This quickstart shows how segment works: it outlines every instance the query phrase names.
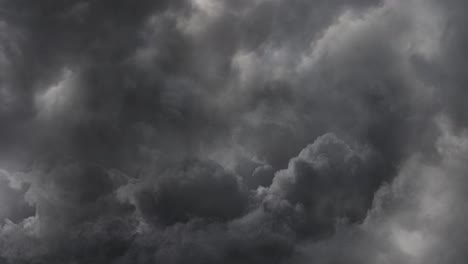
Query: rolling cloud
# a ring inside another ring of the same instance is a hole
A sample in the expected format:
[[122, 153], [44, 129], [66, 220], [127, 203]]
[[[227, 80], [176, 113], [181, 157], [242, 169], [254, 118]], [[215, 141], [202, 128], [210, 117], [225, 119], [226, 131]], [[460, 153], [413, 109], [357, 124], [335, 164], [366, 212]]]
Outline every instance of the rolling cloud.
[[468, 151], [468, 123], [466, 113], [466, 44], [468, 37], [464, 11], [468, 5], [460, 0], [326, 0], [140, 0], [2, 0], [0, 10], [0, 263], [178, 263], [325, 263], [462, 263], [468, 259], [465, 252], [468, 212], [464, 203], [468, 187], [466, 159]]

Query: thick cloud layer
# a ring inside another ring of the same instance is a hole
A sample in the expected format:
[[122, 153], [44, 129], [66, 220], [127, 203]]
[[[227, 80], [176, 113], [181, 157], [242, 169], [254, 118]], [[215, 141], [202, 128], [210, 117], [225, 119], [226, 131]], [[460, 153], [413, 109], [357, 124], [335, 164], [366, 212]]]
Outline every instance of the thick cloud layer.
[[403, 0], [250, 0], [177, 0], [173, 1], [89, 0], [2, 0], [0, 10], [0, 263], [371, 263], [462, 263], [466, 261], [467, 211], [464, 204], [468, 187], [465, 177], [467, 148], [465, 46], [467, 38], [463, 1]]

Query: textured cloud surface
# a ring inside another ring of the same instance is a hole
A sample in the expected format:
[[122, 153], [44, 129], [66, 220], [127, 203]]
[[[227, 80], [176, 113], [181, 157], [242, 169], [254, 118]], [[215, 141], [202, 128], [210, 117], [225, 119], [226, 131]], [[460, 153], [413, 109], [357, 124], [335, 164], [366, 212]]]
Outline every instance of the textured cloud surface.
[[467, 61], [468, 33], [464, 11], [468, 5], [460, 0], [129, 0], [0, 0], [0, 263], [48, 264], [105, 263], [125, 264], [174, 263], [286, 263], [450, 264], [467, 262], [468, 226], [468, 170]]

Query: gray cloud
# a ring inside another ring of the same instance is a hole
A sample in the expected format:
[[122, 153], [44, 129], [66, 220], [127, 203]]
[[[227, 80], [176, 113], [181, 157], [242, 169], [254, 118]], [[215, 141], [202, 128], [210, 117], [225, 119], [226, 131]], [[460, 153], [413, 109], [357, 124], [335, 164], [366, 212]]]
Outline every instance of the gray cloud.
[[376, 173], [367, 166], [371, 163], [371, 153], [366, 149], [354, 149], [332, 134], [327, 134], [320, 137], [312, 144], [303, 149], [298, 156], [290, 160], [288, 168], [276, 173], [271, 186], [267, 189], [259, 189], [259, 195], [264, 197], [264, 206], [275, 211], [279, 204], [286, 204], [300, 211], [306, 217], [298, 227], [301, 235], [318, 235], [331, 232], [338, 220], [343, 219], [353, 222], [364, 217], [371, 200], [372, 193], [375, 188], [372, 177]]
[[142, 187], [137, 187], [136, 196], [136, 203], [142, 214], [146, 218], [150, 221], [160, 222], [163, 224], [173, 224], [179, 222], [185, 222], [193, 218], [200, 217], [215, 220], [228, 220], [239, 216], [243, 214], [247, 207], [247, 194], [242, 185], [239, 178], [234, 174], [225, 170], [217, 164], [209, 161], [205, 162], [193, 160], [183, 162], [175, 169], [170, 168], [162, 173], [154, 183], [142, 182]]
[[442, 134], [435, 142], [439, 157], [435, 159], [426, 157], [420, 153], [415, 153], [403, 166], [392, 184], [382, 186], [376, 194], [373, 206], [363, 223], [357, 226], [349, 227], [343, 226], [337, 229], [337, 234], [332, 238], [325, 240], [311, 243], [301, 248], [297, 256], [297, 262], [317, 261], [321, 263], [386, 263], [390, 262], [413, 263], [450, 263], [464, 261], [466, 255], [463, 249], [466, 212], [463, 203], [466, 187], [466, 181], [463, 176], [466, 170], [463, 159], [466, 154], [466, 131], [456, 133], [456, 128], [446, 118], [440, 118], [436, 121]]
[[329, 1], [279, 0], [230, 1], [196, 0], [158, 1], [103, 0], [0, 1], [0, 221], [0, 263], [390, 263], [456, 263], [465, 261], [465, 173], [466, 135], [464, 51], [466, 36], [462, 1], [390, 0]]

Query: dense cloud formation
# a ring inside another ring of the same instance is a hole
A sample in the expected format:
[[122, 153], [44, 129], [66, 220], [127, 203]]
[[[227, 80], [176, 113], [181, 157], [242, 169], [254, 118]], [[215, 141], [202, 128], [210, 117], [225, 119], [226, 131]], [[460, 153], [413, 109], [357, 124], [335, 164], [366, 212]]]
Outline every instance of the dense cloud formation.
[[467, 261], [468, 211], [466, 207], [468, 139], [466, 49], [468, 37], [464, 11], [468, 6], [462, 0], [138, 0], [0, 0], [0, 263], [48, 264], [105, 263], [125, 264], [174, 263], [289, 263], [375, 263], [463, 263]]
[[228, 220], [239, 216], [246, 210], [247, 202], [247, 194], [243, 189], [238, 179], [234, 173], [228, 172], [216, 163], [212, 162], [184, 161], [175, 171], [170, 169], [166, 172], [162, 172], [160, 176], [156, 178], [154, 183], [142, 182], [143, 186], [136, 193], [136, 203], [142, 214], [151, 222], [153, 221], [171, 225], [178, 222], [186, 222], [193, 218], [199, 217], [216, 220]]

